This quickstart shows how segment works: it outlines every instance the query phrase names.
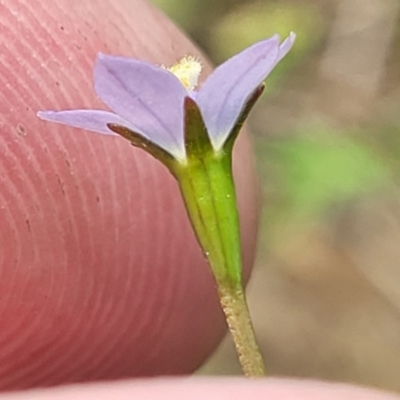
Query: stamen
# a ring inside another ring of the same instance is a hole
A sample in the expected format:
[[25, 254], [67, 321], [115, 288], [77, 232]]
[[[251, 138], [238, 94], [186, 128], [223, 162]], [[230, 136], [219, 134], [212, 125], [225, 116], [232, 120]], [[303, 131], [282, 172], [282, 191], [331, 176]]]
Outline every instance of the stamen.
[[189, 92], [194, 90], [198, 83], [198, 79], [201, 72], [202, 68], [201, 64], [199, 60], [192, 56], [186, 56], [177, 63], [167, 69], [177, 77]]

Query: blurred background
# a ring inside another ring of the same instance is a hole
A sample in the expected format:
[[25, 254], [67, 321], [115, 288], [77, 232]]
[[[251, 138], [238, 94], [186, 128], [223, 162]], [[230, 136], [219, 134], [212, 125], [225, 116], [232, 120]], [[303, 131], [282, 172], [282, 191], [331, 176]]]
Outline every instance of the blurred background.
[[[254, 42], [278, 32], [285, 38], [292, 29], [299, 36], [294, 48], [268, 79], [266, 92], [252, 113], [248, 126], [253, 138], [263, 195], [263, 212], [256, 269], [249, 286], [249, 300], [260, 345], [270, 374], [346, 381], [400, 391], [400, 0], [154, 0], [152, 1], [194, 39], [216, 65]], [[200, 374], [240, 374], [232, 342], [228, 336], [218, 350], [201, 370]]]

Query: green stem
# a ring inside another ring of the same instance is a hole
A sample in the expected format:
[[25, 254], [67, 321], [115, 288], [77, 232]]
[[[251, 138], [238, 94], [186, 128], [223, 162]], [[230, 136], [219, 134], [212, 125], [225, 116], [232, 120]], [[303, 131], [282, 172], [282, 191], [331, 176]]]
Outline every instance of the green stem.
[[221, 304], [226, 316], [227, 322], [234, 340], [243, 371], [246, 376], [252, 377], [265, 375], [265, 370], [260, 352], [255, 337], [244, 292], [242, 278], [242, 258], [238, 216], [235, 192], [231, 168], [231, 155], [221, 151], [220, 153], [210, 152], [201, 158], [197, 157], [189, 158], [187, 163], [177, 165], [174, 171], [180, 187], [192, 225], [213, 273], [218, 289]]
[[244, 374], [249, 377], [260, 377], [265, 376], [266, 372], [262, 357], [256, 341], [244, 292], [242, 288], [234, 289], [221, 284], [219, 287], [220, 302], [225, 313], [228, 325], [233, 338], [241, 367]]

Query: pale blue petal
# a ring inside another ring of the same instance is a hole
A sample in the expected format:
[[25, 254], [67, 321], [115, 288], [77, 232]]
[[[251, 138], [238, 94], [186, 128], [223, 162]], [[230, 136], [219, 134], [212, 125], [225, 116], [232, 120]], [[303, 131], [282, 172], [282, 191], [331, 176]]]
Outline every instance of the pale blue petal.
[[265, 79], [279, 61], [290, 49], [293, 38], [284, 42], [281, 49], [279, 42], [279, 36], [275, 35], [271, 38], [254, 44], [230, 59], [216, 69], [209, 77], [200, 89], [196, 97], [196, 101], [200, 108], [213, 145], [216, 150], [221, 148], [235, 124], [249, 97], [254, 91]]
[[185, 157], [183, 126], [184, 119], [183, 110], [183, 102], [187, 92], [178, 79], [168, 71], [145, 62], [123, 57], [116, 57], [99, 54], [95, 68], [94, 78], [96, 91], [99, 97], [117, 114], [137, 128], [137, 132], [145, 135], [150, 140], [180, 159]]
[[284, 40], [280, 46], [279, 53], [279, 55], [276, 63], [277, 63], [283, 58], [284, 58], [291, 49], [294, 43], [296, 38], [296, 34], [293, 32], [291, 32], [289, 36]]
[[117, 134], [108, 129], [107, 124], [110, 123], [121, 125], [133, 130], [135, 130], [135, 127], [125, 120], [118, 116], [110, 112], [98, 110], [69, 110], [65, 111], [41, 111], [37, 113], [38, 117], [43, 120], [54, 122], [74, 127], [109, 135], [114, 135], [118, 136]]

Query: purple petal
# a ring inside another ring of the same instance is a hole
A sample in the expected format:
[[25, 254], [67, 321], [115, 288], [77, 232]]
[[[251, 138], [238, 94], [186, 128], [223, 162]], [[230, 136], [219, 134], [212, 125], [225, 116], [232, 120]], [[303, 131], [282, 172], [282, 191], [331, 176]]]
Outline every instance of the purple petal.
[[118, 136], [117, 134], [108, 129], [107, 124], [112, 123], [124, 126], [134, 131], [136, 128], [128, 122], [115, 114], [106, 111], [96, 110], [68, 110], [66, 111], [41, 111], [37, 113], [38, 117], [43, 120], [54, 122], [74, 127], [109, 135], [114, 135]]
[[96, 64], [94, 74], [95, 88], [98, 95], [113, 111], [136, 127], [136, 131], [177, 157], [184, 158], [185, 154], [183, 130], [183, 101], [188, 92], [176, 77], [168, 71], [145, 62], [122, 57], [115, 57], [99, 54]]
[[289, 36], [284, 40], [280, 46], [279, 55], [276, 64], [283, 58], [285, 57], [292, 47], [294, 43], [296, 38], [296, 34], [293, 32], [291, 32]]
[[219, 67], [210, 75], [197, 94], [196, 101], [200, 108], [214, 147], [217, 151], [224, 143], [250, 95], [265, 79], [279, 61], [290, 49], [294, 40], [294, 35], [285, 40], [280, 48], [279, 43], [279, 36], [275, 35], [271, 38], [254, 44], [235, 56], [231, 58]]

